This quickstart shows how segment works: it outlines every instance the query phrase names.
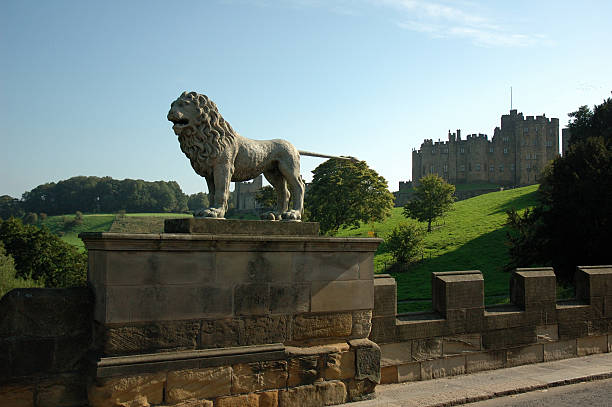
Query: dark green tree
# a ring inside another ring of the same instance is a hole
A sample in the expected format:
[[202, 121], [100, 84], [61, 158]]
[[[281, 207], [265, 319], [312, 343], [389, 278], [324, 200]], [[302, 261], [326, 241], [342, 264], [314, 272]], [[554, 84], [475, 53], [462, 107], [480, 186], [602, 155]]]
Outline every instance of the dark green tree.
[[440, 217], [446, 212], [451, 209], [454, 201], [454, 196], [455, 186], [446, 182], [445, 180], [436, 174], [430, 174], [420, 179], [418, 184], [415, 188], [414, 196], [404, 207], [403, 213], [406, 217], [416, 219], [422, 222], [428, 222], [427, 232], [431, 232], [431, 225], [434, 220]]
[[322, 233], [333, 235], [342, 227], [358, 227], [361, 222], [381, 221], [390, 215], [393, 204], [393, 196], [388, 190], [387, 181], [375, 171], [367, 166], [366, 161], [357, 161], [338, 159], [329, 159], [313, 170], [313, 179], [306, 193], [305, 206], [311, 221], [319, 222]]
[[413, 262], [422, 252], [423, 244], [423, 233], [421, 228], [413, 224], [403, 223], [393, 229], [391, 233], [385, 241], [386, 247], [392, 254], [396, 261], [408, 264]]
[[203, 208], [209, 207], [209, 202], [208, 195], [202, 192], [192, 194], [188, 197], [187, 204], [189, 211], [193, 212]]
[[508, 235], [511, 260], [507, 265], [507, 269], [536, 265], [552, 265], [560, 279], [568, 281], [572, 280], [576, 265], [612, 264], [612, 252], [609, 247], [612, 240], [612, 166], [612, 99], [608, 99], [592, 110], [582, 108], [570, 114], [573, 119], [569, 125], [572, 135], [570, 147], [565, 156], [556, 158], [546, 169], [539, 188], [539, 205], [521, 215], [513, 211], [508, 213], [508, 223], [511, 229]]
[[265, 186], [256, 191], [255, 198], [256, 202], [260, 204], [264, 208], [275, 208], [277, 200], [277, 196], [276, 192], [272, 186]]

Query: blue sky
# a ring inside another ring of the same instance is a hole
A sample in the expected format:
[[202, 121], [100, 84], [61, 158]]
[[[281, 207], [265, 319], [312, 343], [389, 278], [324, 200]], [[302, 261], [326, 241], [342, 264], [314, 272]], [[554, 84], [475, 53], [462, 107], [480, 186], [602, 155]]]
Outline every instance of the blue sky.
[[[232, 0], [184, 1], [22, 1], [3, 1], [0, 5], [0, 193], [16, 197], [42, 183], [54, 182], [80, 174], [151, 180], [177, 180], [187, 194], [205, 190], [204, 181], [191, 169], [166, 118], [169, 105], [183, 90], [194, 90], [212, 97], [223, 115], [241, 135], [256, 139], [285, 138], [302, 150], [359, 157], [387, 179], [390, 190], [397, 190], [398, 181], [411, 178], [411, 152], [426, 138], [445, 140], [448, 130], [490, 134], [510, 107], [510, 86], [514, 94], [513, 107], [527, 115], [545, 114], [567, 124], [567, 114], [580, 106], [601, 103], [612, 91], [611, 1], [520, 1], [324, 0], [246, 1]], [[302, 173], [307, 182], [321, 159], [302, 158]]]

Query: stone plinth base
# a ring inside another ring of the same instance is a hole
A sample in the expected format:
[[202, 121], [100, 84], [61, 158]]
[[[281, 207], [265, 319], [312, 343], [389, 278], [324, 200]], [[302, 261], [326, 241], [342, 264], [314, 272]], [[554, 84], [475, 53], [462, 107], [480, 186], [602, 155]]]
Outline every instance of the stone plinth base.
[[221, 235], [227, 234], [238, 235], [265, 236], [274, 235], [297, 236], [318, 236], [319, 230], [319, 224], [314, 222], [286, 222], [263, 220], [238, 220], [195, 218], [185, 218], [181, 219], [166, 219], [164, 222], [164, 233], [191, 233]]

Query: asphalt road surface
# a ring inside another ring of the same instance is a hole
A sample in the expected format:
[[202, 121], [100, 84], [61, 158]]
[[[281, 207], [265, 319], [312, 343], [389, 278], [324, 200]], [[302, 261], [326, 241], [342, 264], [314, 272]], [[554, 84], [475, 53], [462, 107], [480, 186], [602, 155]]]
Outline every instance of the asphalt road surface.
[[526, 393], [498, 398], [475, 403], [465, 404], [466, 407], [549, 407], [612, 407], [612, 379], [594, 381], [557, 387]]

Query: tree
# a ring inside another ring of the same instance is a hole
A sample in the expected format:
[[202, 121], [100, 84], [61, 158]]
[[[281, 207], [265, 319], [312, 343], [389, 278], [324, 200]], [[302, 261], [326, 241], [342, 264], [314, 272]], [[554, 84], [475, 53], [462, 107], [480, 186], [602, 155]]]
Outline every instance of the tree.
[[393, 196], [388, 190], [387, 181], [375, 171], [367, 166], [366, 161], [357, 161], [338, 159], [329, 159], [313, 170], [313, 179], [307, 190], [305, 202], [305, 207], [310, 220], [320, 223], [321, 232], [326, 234], [333, 235], [343, 226], [358, 227], [361, 222], [381, 221], [390, 215], [393, 204]]
[[193, 194], [189, 195], [187, 203], [188, 210], [193, 212], [199, 210], [203, 208], [208, 208], [209, 204], [209, 200], [207, 194], [201, 192]]
[[276, 192], [272, 186], [264, 186], [257, 191], [255, 195], [255, 201], [260, 204], [264, 208], [275, 208], [277, 200], [277, 196]]
[[12, 289], [17, 288], [23, 288], [40, 287], [42, 285], [30, 279], [23, 279], [16, 276], [16, 271], [13, 259], [11, 255], [7, 254], [3, 244], [0, 241], [0, 298], [1, 298]]
[[440, 217], [452, 207], [454, 200], [453, 194], [455, 190], [454, 185], [448, 183], [436, 174], [430, 174], [420, 179], [415, 191], [413, 198], [404, 206], [404, 216], [428, 223], [427, 232], [431, 232], [431, 225], [434, 220]]
[[403, 223], [393, 229], [391, 233], [386, 240], [386, 246], [392, 254], [395, 260], [404, 263], [410, 263], [422, 253], [423, 239], [422, 229], [413, 224]]
[[8, 195], [2, 195], [0, 198], [0, 219], [7, 219], [11, 217], [20, 217], [24, 215], [24, 211], [22, 208], [21, 202], [19, 200]]
[[609, 249], [609, 243], [612, 239], [612, 208], [609, 203], [612, 199], [612, 99], [607, 99], [602, 105], [596, 106], [592, 111], [583, 107], [569, 115], [574, 119], [569, 126], [572, 136], [570, 147], [565, 156], [556, 158], [545, 170], [538, 192], [539, 202], [537, 206], [521, 215], [514, 212], [508, 212], [510, 253], [511, 261], [506, 265], [506, 269], [536, 265], [552, 265], [561, 280], [571, 281], [577, 265], [612, 264], [612, 253]]

